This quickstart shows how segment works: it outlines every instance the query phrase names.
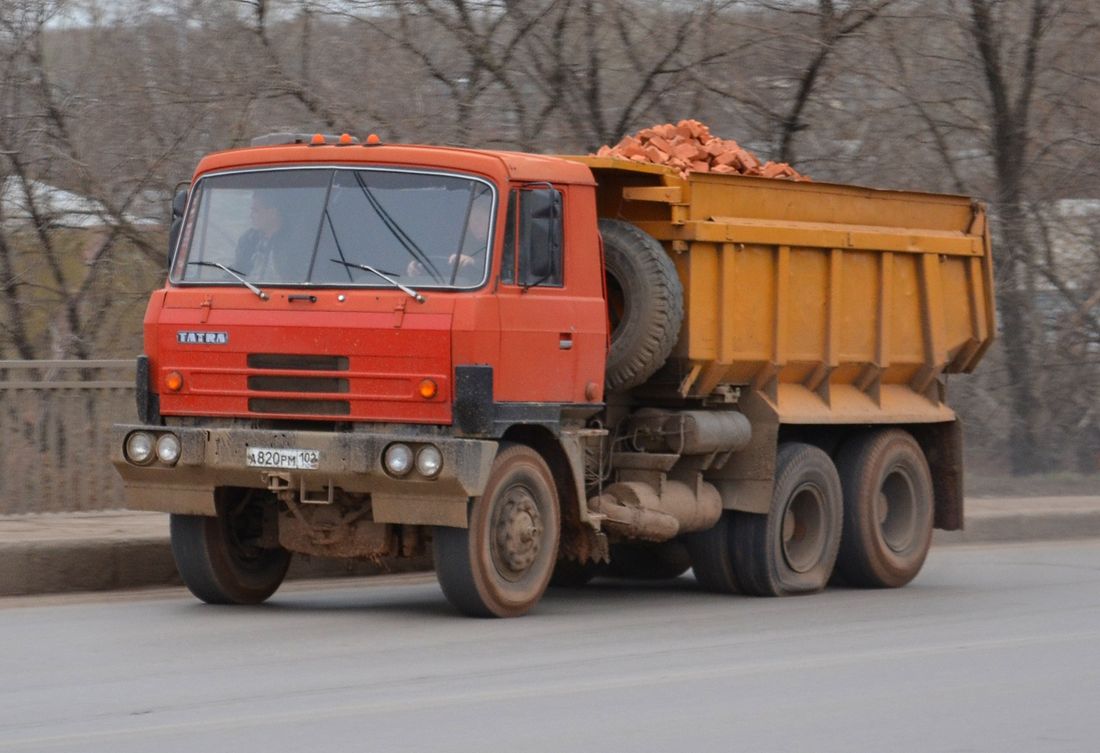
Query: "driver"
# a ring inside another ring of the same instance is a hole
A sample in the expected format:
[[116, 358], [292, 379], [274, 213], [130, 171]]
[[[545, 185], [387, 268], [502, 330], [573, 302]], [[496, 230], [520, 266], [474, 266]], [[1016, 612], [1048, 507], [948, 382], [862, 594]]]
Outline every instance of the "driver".
[[290, 229], [285, 212], [274, 190], [254, 190], [250, 210], [251, 228], [244, 233], [237, 243], [234, 266], [237, 271], [253, 280], [262, 281], [281, 281], [283, 271], [290, 261], [289, 257], [294, 251], [290, 235]]
[[[443, 284], [451, 284], [451, 278], [453, 273], [455, 286], [468, 286], [476, 283], [481, 279], [483, 258], [487, 251], [490, 222], [490, 201], [478, 201], [471, 207], [464, 238], [460, 251], [447, 257], [446, 264], [440, 259], [432, 258], [433, 263], [443, 278]], [[406, 275], [410, 277], [430, 278], [429, 273], [419, 261], [413, 260], [407, 265]]]

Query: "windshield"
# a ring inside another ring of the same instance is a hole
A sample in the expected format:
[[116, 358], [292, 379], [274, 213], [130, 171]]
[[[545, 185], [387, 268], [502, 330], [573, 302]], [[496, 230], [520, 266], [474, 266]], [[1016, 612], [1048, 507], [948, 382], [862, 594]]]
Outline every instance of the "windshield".
[[397, 170], [338, 168], [252, 170], [202, 178], [194, 189], [172, 272], [172, 282], [242, 285], [241, 279], [256, 285], [314, 285], [428, 288], [472, 288], [481, 285], [487, 276], [494, 198], [492, 186], [482, 180], [458, 176]]

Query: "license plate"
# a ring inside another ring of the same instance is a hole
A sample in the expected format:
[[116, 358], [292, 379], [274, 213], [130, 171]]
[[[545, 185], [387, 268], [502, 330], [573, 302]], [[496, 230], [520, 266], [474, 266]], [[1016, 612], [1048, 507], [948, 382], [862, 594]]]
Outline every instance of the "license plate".
[[254, 447], [248, 447], [247, 452], [247, 466], [301, 470], [315, 470], [319, 468], [320, 452], [316, 450], [298, 449], [285, 449]]

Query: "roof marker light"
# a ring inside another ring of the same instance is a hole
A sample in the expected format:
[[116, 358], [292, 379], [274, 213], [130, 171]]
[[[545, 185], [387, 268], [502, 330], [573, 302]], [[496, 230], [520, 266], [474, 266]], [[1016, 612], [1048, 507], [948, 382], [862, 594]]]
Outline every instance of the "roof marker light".
[[343, 133], [339, 136], [338, 143], [339, 145], [344, 146], [351, 145], [353, 142], [353, 140], [349, 133]]
[[377, 146], [382, 144], [381, 140], [379, 136], [375, 133], [371, 133], [367, 138], [365, 144], [367, 146]]
[[311, 137], [310, 144], [314, 146], [321, 145], [325, 145], [325, 138], [323, 134], [319, 133], [316, 133]]

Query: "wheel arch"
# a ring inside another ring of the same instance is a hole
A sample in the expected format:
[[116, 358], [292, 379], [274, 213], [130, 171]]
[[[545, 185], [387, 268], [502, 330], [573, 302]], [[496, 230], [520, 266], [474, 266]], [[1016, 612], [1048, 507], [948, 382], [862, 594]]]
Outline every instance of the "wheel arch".
[[538, 452], [550, 468], [558, 495], [561, 521], [561, 542], [558, 550], [563, 553], [573, 552], [578, 544], [578, 539], [584, 535], [587, 509], [583, 485], [583, 452], [577, 444], [574, 448], [574, 443], [563, 441], [566, 437], [556, 435], [545, 426], [533, 424], [518, 424], [507, 428], [502, 437], [502, 441], [523, 444]]

